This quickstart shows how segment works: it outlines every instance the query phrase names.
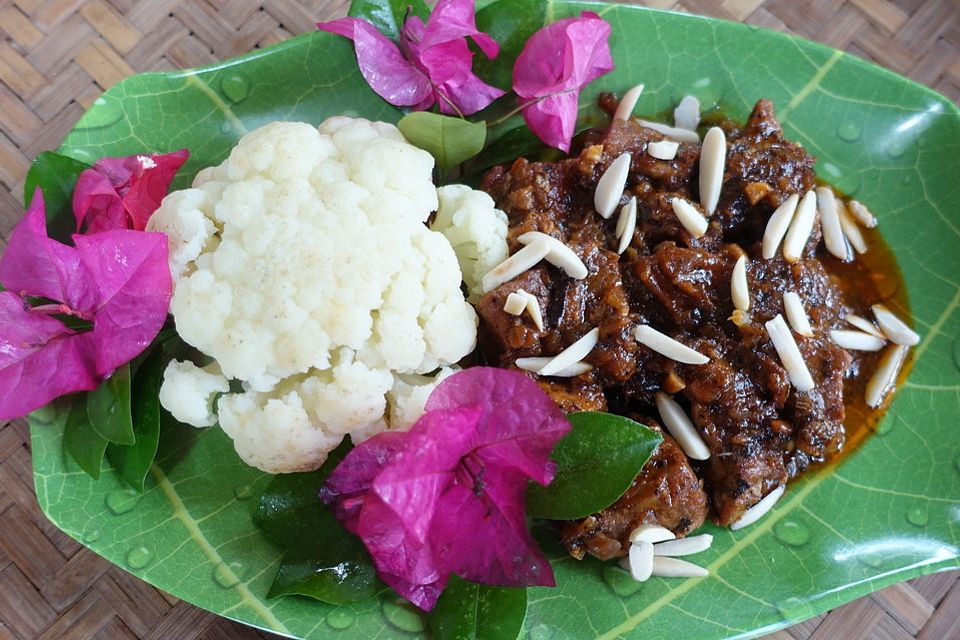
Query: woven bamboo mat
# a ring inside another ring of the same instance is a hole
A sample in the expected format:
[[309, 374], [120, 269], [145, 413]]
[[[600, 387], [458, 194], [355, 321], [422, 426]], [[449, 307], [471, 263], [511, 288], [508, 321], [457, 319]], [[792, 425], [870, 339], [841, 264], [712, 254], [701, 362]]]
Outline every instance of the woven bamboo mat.
[[[81, 114], [103, 90], [131, 73], [196, 66], [227, 58], [314, 28], [314, 22], [344, 14], [348, 0], [51, 0], [0, 0], [0, 238], [0, 249], [22, 211], [18, 200], [30, 159], [43, 150], [55, 148]], [[94, 555], [59, 531], [42, 516], [33, 493], [27, 428], [20, 422], [0, 426], [0, 640], [41, 638], [218, 640], [271, 637], [198, 609], [158, 591]], [[649, 0], [641, 4], [720, 17], [802, 35], [875, 61], [932, 87], [955, 101], [960, 100], [960, 2], [954, 0], [695, 0]], [[901, 583], [774, 635], [769, 640], [960, 639], [960, 571], [933, 575]]]

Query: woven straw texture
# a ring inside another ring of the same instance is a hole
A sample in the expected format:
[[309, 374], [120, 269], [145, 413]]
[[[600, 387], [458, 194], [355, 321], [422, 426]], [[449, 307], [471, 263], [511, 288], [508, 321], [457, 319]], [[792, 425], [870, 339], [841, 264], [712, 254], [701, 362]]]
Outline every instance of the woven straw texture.
[[[0, 0], [0, 239], [0, 250], [22, 211], [19, 200], [30, 159], [43, 150], [55, 148], [82, 113], [102, 91], [132, 73], [195, 66], [234, 56], [314, 28], [314, 22], [344, 15], [348, 0], [37, 0]], [[20, 422], [0, 426], [0, 639], [242, 639], [273, 637], [220, 618], [156, 590], [105, 561], [64, 535], [42, 516], [33, 493], [27, 428]], [[639, 4], [714, 16], [795, 33], [859, 55], [931, 86], [955, 101], [960, 100], [960, 2], [954, 0], [829, 0], [649, 0]], [[822, 616], [769, 636], [768, 640], [960, 639], [960, 572], [941, 573], [895, 585]]]

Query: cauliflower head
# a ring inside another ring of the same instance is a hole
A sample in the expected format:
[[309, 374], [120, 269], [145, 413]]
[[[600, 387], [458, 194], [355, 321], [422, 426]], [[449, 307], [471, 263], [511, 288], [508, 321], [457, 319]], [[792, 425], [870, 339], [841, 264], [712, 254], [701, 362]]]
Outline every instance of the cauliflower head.
[[[361, 440], [385, 429], [404, 429], [418, 417], [435, 377], [417, 378], [418, 385], [403, 381], [455, 363], [475, 348], [477, 316], [462, 294], [458, 258], [446, 237], [424, 225], [439, 203], [432, 177], [433, 159], [428, 153], [408, 144], [394, 125], [336, 116], [315, 127], [302, 123], [271, 123], [244, 136], [223, 163], [198, 173], [192, 188], [168, 195], [147, 227], [168, 234], [174, 285], [171, 311], [183, 340], [212, 358], [221, 372], [201, 370], [189, 363], [171, 363], [164, 376], [161, 403], [179, 419], [198, 426], [212, 424], [211, 398], [218, 392], [217, 418], [245, 462], [271, 473], [317, 469], [346, 434]], [[243, 393], [227, 393], [227, 380], [242, 382]]]

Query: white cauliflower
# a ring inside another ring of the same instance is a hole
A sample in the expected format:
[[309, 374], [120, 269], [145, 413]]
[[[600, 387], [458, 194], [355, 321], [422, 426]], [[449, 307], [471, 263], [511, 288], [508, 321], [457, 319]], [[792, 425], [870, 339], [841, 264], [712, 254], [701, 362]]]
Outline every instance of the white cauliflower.
[[230, 385], [215, 362], [202, 369], [191, 362], [171, 361], [165, 370], [159, 396], [160, 402], [178, 421], [198, 427], [208, 427], [216, 423], [217, 419], [212, 406], [218, 393], [227, 393]]
[[[198, 369], [187, 363], [172, 363], [165, 375], [160, 402], [179, 419], [199, 425], [212, 423], [212, 413], [205, 411], [210, 389], [222, 390], [230, 379], [241, 381], [245, 392], [221, 395], [216, 405], [220, 424], [245, 462], [271, 473], [316, 469], [347, 433], [359, 441], [385, 429], [406, 429], [423, 412], [423, 403], [437, 380], [423, 375], [461, 360], [475, 347], [477, 316], [460, 291], [461, 274], [451, 242], [423, 224], [438, 205], [430, 155], [408, 144], [393, 125], [341, 117], [329, 119], [317, 128], [301, 123], [274, 122], [244, 136], [223, 164], [201, 171], [190, 189], [167, 196], [147, 227], [168, 234], [175, 285], [171, 308], [182, 339], [215, 360], [223, 375], [198, 382]], [[451, 227], [474, 225], [475, 213], [462, 216], [450, 209]], [[470, 209], [482, 209], [466, 191], [457, 196]]]
[[477, 302], [483, 293], [480, 283], [485, 274], [508, 257], [507, 239], [508, 221], [506, 214], [496, 208], [491, 197], [487, 194], [464, 185], [449, 185], [438, 188], [439, 207], [431, 228], [444, 234], [455, 250], [471, 302]]

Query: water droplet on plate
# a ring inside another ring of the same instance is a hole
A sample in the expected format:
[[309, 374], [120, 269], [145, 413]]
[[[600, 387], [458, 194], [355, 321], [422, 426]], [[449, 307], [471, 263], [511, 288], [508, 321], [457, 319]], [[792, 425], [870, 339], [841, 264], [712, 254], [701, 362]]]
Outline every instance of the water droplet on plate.
[[620, 596], [629, 596], [634, 594], [642, 588], [642, 583], [633, 579], [630, 573], [612, 564], [609, 563], [604, 566], [602, 575], [604, 580], [614, 593]]
[[391, 599], [387, 599], [382, 602], [382, 612], [387, 621], [392, 625], [400, 630], [415, 633], [421, 632], [426, 628], [422, 614], [412, 605], [404, 601]]
[[247, 97], [249, 90], [249, 82], [244, 76], [237, 74], [232, 74], [223, 78], [220, 84], [222, 93], [230, 100], [237, 103]]
[[529, 632], [528, 635], [529, 640], [557, 640], [562, 636], [558, 629], [547, 624], [539, 623], [532, 627]]
[[917, 506], [910, 507], [907, 511], [906, 516], [907, 521], [916, 526], [921, 527], [925, 527], [928, 522], [928, 515], [926, 506], [915, 505]]
[[910, 146], [910, 140], [901, 138], [892, 142], [887, 146], [886, 151], [888, 156], [894, 159], [902, 157]]
[[882, 566], [886, 557], [879, 553], [871, 553], [871, 554], [860, 556], [860, 559], [862, 563], [873, 569], [877, 569]]
[[859, 140], [862, 134], [862, 129], [859, 123], [848, 122], [838, 125], [836, 132], [841, 139], [847, 142], [853, 142]]
[[100, 532], [99, 528], [93, 527], [84, 531], [82, 537], [83, 541], [87, 543], [92, 543], [96, 541], [100, 538]]
[[339, 630], [343, 630], [348, 628], [355, 622], [355, 614], [349, 610], [339, 608], [331, 611], [326, 615], [325, 619], [327, 624], [334, 629]]
[[104, 95], [96, 99], [89, 109], [76, 124], [74, 128], [85, 129], [104, 127], [113, 124], [122, 118], [123, 112], [119, 101], [111, 96]]
[[147, 566], [153, 558], [153, 553], [145, 547], [141, 546], [133, 549], [126, 555], [126, 562], [129, 567], [133, 569], [141, 569]]
[[901, 180], [901, 184], [906, 185], [911, 185], [913, 181], [913, 177], [909, 175], [905, 175]]
[[786, 620], [804, 620], [812, 617], [816, 614], [811, 603], [807, 600], [795, 597], [790, 597], [777, 604], [777, 608], [781, 615]]
[[228, 564], [224, 563], [218, 564], [214, 571], [214, 578], [218, 584], [226, 588], [232, 587], [241, 582], [249, 569], [244, 563], [238, 562], [232, 562]]
[[234, 493], [237, 499], [243, 500], [250, 498], [253, 494], [253, 487], [249, 484], [237, 486], [234, 490]]
[[887, 415], [882, 418], [877, 425], [875, 429], [875, 434], [878, 436], [884, 436], [891, 432], [893, 425], [894, 420], [891, 416]]
[[782, 520], [775, 525], [773, 531], [776, 538], [788, 546], [798, 547], [805, 545], [810, 540], [810, 532], [804, 524], [793, 520]]
[[110, 511], [117, 515], [121, 515], [130, 511], [134, 508], [141, 499], [141, 495], [132, 489], [124, 489], [111, 492], [106, 496], [106, 504]]

